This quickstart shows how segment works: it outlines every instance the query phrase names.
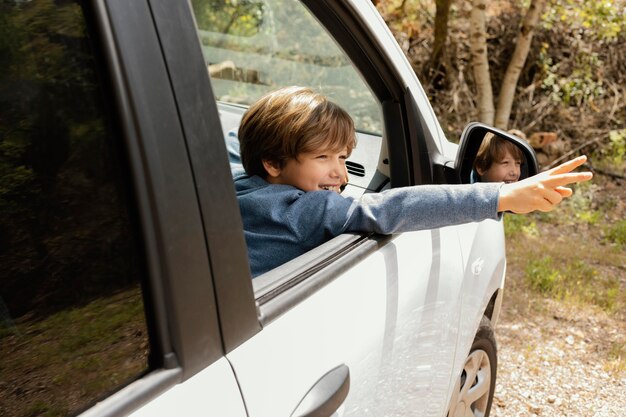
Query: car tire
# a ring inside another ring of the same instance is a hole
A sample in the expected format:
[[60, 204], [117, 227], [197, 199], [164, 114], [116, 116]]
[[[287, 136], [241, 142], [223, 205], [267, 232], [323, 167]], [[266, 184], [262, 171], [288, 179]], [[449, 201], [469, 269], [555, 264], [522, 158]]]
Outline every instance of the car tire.
[[497, 364], [497, 347], [494, 332], [490, 321], [487, 317], [483, 317], [460, 376], [457, 381], [449, 407], [448, 417], [488, 417], [491, 409], [495, 387]]

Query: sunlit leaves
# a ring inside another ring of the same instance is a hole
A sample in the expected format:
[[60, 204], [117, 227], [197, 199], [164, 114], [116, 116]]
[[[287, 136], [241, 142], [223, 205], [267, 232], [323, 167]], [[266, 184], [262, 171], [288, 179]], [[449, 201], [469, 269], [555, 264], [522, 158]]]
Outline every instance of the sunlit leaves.
[[626, 2], [623, 0], [582, 1], [578, 0], [553, 0], [547, 9], [543, 19], [544, 25], [547, 29], [552, 29], [555, 25], [564, 24], [571, 30], [573, 35], [579, 37], [588, 37], [606, 41], [615, 39], [625, 28], [626, 24]]

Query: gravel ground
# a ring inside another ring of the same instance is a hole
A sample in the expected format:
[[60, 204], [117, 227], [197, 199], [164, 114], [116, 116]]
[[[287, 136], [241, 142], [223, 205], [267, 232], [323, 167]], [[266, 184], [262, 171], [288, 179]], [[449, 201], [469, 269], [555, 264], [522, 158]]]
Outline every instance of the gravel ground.
[[496, 330], [499, 350], [498, 378], [491, 416], [499, 417], [520, 416], [580, 416], [601, 417], [626, 416], [626, 373], [624, 369], [624, 358], [618, 359], [616, 353], [622, 351], [626, 340], [626, 325], [624, 321], [588, 307], [578, 307], [566, 306], [551, 299], [529, 298], [515, 300], [507, 309], [506, 301]]

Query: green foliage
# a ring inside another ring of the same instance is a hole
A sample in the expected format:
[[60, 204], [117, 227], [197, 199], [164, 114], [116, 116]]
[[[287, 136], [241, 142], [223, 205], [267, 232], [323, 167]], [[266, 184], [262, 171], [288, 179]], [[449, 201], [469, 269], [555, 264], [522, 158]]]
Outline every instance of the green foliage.
[[623, 165], [625, 161], [626, 153], [626, 128], [621, 130], [614, 130], [609, 133], [609, 138], [610, 146], [608, 150], [608, 157], [614, 165], [619, 166]]
[[587, 36], [597, 39], [604, 40], [615, 40], [624, 29], [626, 21], [625, 4], [623, 0], [611, 1], [606, 0], [594, 1], [566, 0], [554, 0], [549, 4], [543, 17], [543, 26], [550, 30], [565, 22], [575, 35], [580, 37]]
[[531, 260], [528, 264], [525, 271], [527, 281], [532, 288], [544, 294], [551, 294], [562, 280], [560, 272], [552, 266], [554, 260], [549, 256], [544, 257], [544, 258], [536, 260]]
[[554, 63], [548, 52], [549, 45], [544, 42], [539, 57], [539, 64], [543, 72], [542, 89], [548, 93], [553, 101], [567, 105], [575, 105], [580, 106], [604, 95], [605, 91], [602, 80], [598, 75], [603, 64], [596, 53], [584, 54], [577, 56], [572, 64], [573, 68], [566, 76], [561, 69], [561, 63]]
[[606, 233], [606, 239], [610, 242], [616, 244], [620, 246], [626, 245], [626, 220], [621, 220], [609, 227]]
[[560, 209], [564, 211], [563, 216], [568, 217], [567, 213], [571, 213], [578, 220], [591, 225], [597, 224], [602, 218], [602, 213], [595, 208], [595, 195], [599, 187], [592, 182], [585, 182], [576, 185], [574, 194], [569, 199], [565, 200]]
[[555, 102], [566, 106], [586, 107], [595, 112], [599, 112], [595, 104], [608, 95], [607, 86], [611, 86], [613, 77], [609, 73], [607, 64], [614, 64], [613, 54], [609, 52], [612, 48], [620, 50], [619, 43], [624, 36], [626, 25], [626, 0], [589, 2], [576, 0], [556, 0], [547, 5], [542, 21], [543, 27], [546, 34], [541, 45], [537, 63], [540, 73], [542, 90]]
[[538, 231], [536, 223], [531, 216], [510, 214], [506, 214], [504, 218], [504, 228], [506, 236], [512, 236], [516, 234], [521, 233], [528, 236], [538, 236]]
[[580, 260], [576, 260], [558, 265], [551, 256], [546, 256], [540, 259], [529, 261], [525, 270], [526, 280], [530, 287], [544, 295], [567, 301], [595, 305], [607, 311], [614, 311], [622, 306], [625, 302], [624, 297], [620, 291], [620, 284], [618, 279], [613, 277], [606, 278], [601, 276], [595, 268]]
[[259, 32], [264, 22], [264, 4], [261, 2], [257, 2], [233, 0], [193, 0], [193, 6], [195, 11], [197, 23], [200, 28], [208, 31], [245, 37], [254, 36]]
[[[146, 326], [141, 292], [138, 287], [112, 296], [101, 298], [83, 306], [63, 310], [38, 321], [21, 320], [11, 332], [5, 332], [4, 337], [12, 338], [11, 343], [0, 343], [0, 354], [4, 360], [0, 362], [0, 375], [16, 378], [28, 372], [32, 379], [46, 381], [50, 386], [45, 390], [61, 390], [65, 392], [79, 392], [86, 398], [94, 398], [135, 376], [147, 366], [145, 352], [140, 349], [147, 344]], [[23, 406], [26, 416], [65, 416], [74, 407], [69, 398], [62, 395], [51, 397], [30, 395], [23, 399], [27, 403]]]
[[602, 217], [602, 213], [596, 210], [586, 210], [584, 211], [578, 212], [576, 215], [578, 219], [590, 225], [594, 225], [598, 224]]
[[63, 407], [59, 407], [52, 405], [40, 400], [31, 405], [25, 413], [25, 415], [30, 416], [56, 417], [64, 416], [68, 414], [69, 410]]

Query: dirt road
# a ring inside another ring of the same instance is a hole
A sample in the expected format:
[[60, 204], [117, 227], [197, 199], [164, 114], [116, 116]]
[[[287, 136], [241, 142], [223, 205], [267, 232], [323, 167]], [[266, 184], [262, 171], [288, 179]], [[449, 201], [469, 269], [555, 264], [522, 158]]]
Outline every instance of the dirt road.
[[624, 358], [619, 359], [626, 342], [626, 322], [592, 307], [571, 306], [527, 292], [514, 281], [520, 277], [509, 277], [508, 288], [511, 297], [505, 299], [497, 330], [499, 349], [498, 380], [491, 416], [502, 417], [542, 416], [595, 417], [626, 417], [626, 372], [624, 368]]

